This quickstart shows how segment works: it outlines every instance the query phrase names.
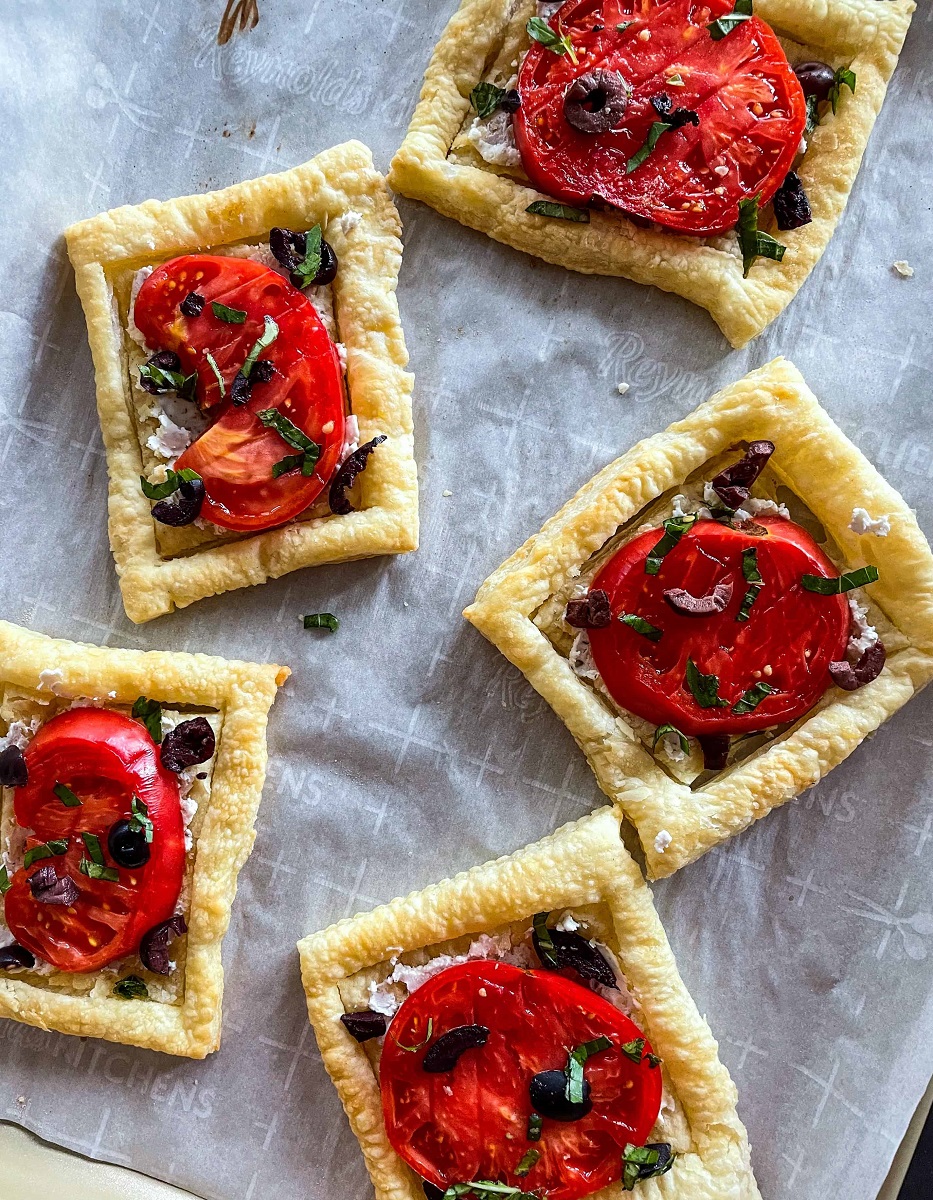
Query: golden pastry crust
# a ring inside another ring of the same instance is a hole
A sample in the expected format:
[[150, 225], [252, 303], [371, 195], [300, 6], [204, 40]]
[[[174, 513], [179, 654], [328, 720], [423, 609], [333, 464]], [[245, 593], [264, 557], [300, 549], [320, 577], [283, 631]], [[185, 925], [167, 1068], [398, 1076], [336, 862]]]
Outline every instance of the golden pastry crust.
[[221, 943], [228, 926], [239, 872], [250, 852], [266, 768], [265, 728], [277, 688], [288, 677], [289, 669], [273, 664], [261, 665], [196, 654], [106, 648], [54, 639], [0, 620], [0, 659], [3, 682], [11, 687], [54, 692], [58, 697], [104, 698], [116, 705], [131, 705], [140, 694], [169, 704], [213, 708], [223, 719], [215, 760], [210, 799], [197, 839], [191, 883], [183, 1000], [176, 1004], [56, 992], [12, 977], [0, 977], [0, 1015], [44, 1029], [108, 1040], [200, 1059], [219, 1047], [223, 982]]
[[[323, 1058], [363, 1151], [378, 1200], [424, 1200], [420, 1180], [393, 1151], [384, 1128], [378, 1078], [367, 1052], [347, 1032], [338, 1018], [346, 1009], [339, 989], [350, 977], [396, 954], [414, 951], [458, 936], [482, 933], [513, 920], [529, 922], [535, 911], [603, 903], [611, 914], [606, 942], [619, 960], [626, 983], [639, 1008], [639, 1023], [664, 1062], [665, 1080], [685, 1118], [684, 1146], [671, 1173], [639, 1184], [639, 1192], [648, 1200], [761, 1200], [751, 1167], [747, 1134], [736, 1112], [736, 1087], [718, 1058], [717, 1044], [685, 988], [641, 873], [622, 845], [616, 815], [607, 807], [520, 851], [337, 924], [298, 943], [309, 1014]], [[616, 1185], [593, 1195], [603, 1200], [618, 1193]]]
[[782, 263], [758, 258], [745, 279], [735, 236], [703, 240], [637, 227], [620, 215], [592, 211], [587, 225], [528, 214], [527, 205], [545, 197], [525, 181], [498, 174], [494, 168], [452, 161], [447, 155], [470, 110], [469, 94], [505, 43], [517, 51], [515, 33], [535, 11], [533, 0], [464, 0], [444, 31], [427, 69], [421, 97], [404, 140], [391, 165], [388, 181], [396, 192], [428, 203], [439, 211], [520, 250], [578, 272], [620, 276], [671, 291], [707, 309], [733, 346], [742, 347], [776, 318], [797, 293], [825, 249], [846, 204], [914, 11], [912, 0], [758, 0], [755, 11], [787, 41], [799, 46], [800, 59], [819, 57], [835, 66], [850, 65], [857, 75], [856, 94], [845, 93], [836, 116], [828, 113], [812, 136], [799, 172], [813, 211], [813, 223], [778, 235], [788, 248]]
[[[717, 394], [684, 420], [645, 440], [597, 474], [564, 507], [484, 582], [465, 616], [514, 663], [563, 720], [585, 754], [602, 789], [636, 827], [651, 878], [666, 877], [821, 779], [933, 677], [933, 555], [911, 509], [830, 419], [791, 362], [779, 358]], [[587, 561], [646, 506], [737, 442], [769, 438], [777, 445], [769, 465], [776, 477], [808, 506], [835, 543], [843, 570], [872, 562], [881, 572], [869, 595], [885, 621], [886, 667], [875, 681], [852, 693], [831, 687], [813, 710], [777, 739], [695, 790], [673, 779], [615, 711], [582, 679], [534, 622], [536, 610], [580, 574]], [[849, 527], [855, 506], [891, 517], [888, 536], [857, 535]], [[655, 842], [665, 830], [672, 839], [666, 849]]]
[[[96, 378], [98, 408], [109, 470], [109, 531], [127, 617], [143, 622], [221, 592], [262, 582], [300, 568], [416, 549], [418, 538], [417, 477], [414, 457], [411, 400], [413, 378], [405, 369], [408, 359], [395, 293], [401, 257], [400, 222], [382, 176], [374, 169], [369, 149], [356, 141], [329, 149], [293, 170], [241, 183], [217, 192], [119, 208], [69, 227], [65, 236], [87, 322]], [[305, 228], [320, 223], [341, 264], [332, 288], [339, 335], [347, 350], [347, 383], [352, 410], [359, 422], [361, 443], [381, 433], [389, 439], [372, 455], [358, 482], [358, 512], [296, 521], [252, 536], [225, 536], [211, 547], [175, 557], [160, 553], [154, 521], [138, 481], [143, 468], [128, 369], [126, 336], [115, 311], [114, 277], [175, 256], [267, 237], [272, 226]], [[349, 213], [360, 218], [356, 224], [339, 220]]]

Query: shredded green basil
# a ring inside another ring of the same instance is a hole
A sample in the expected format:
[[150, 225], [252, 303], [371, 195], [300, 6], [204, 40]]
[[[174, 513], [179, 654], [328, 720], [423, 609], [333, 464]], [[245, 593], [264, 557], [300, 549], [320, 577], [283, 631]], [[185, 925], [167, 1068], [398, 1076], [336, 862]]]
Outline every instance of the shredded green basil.
[[526, 212], [535, 215], [539, 215], [581, 223], [590, 223], [590, 214], [588, 210], [584, 210], [550, 201], [539, 200], [533, 202], [526, 208]]
[[621, 33], [625, 31], [634, 23], [630, 21], [616, 24], [615, 29]]
[[154, 830], [153, 823], [149, 816], [147, 807], [138, 797], [134, 795], [131, 802], [131, 816], [128, 823], [130, 828], [135, 831], [143, 831], [146, 843], [151, 844], [153, 840]]
[[145, 363], [138, 368], [140, 380], [147, 380], [161, 393], [174, 391], [180, 396], [190, 399], [193, 395], [194, 389], [197, 379], [197, 373], [186, 376], [179, 372], [163, 369], [151, 363]]
[[339, 620], [334, 614], [328, 613], [316, 613], [303, 616], [303, 628], [307, 629], [324, 628], [328, 629], [332, 633], [337, 631], [339, 627]]
[[160, 744], [162, 740], [162, 710], [160, 702], [148, 699], [144, 696], [139, 696], [132, 706], [131, 716], [143, 723], [152, 739], [156, 744]]
[[244, 377], [248, 378], [253, 367], [258, 359], [261, 352], [275, 341], [280, 332], [277, 323], [268, 315], [264, 315], [264, 330], [251, 349], [240, 371]]
[[178, 472], [168, 468], [166, 480], [158, 484], [153, 484], [140, 475], [141, 488], [147, 499], [156, 501], [164, 499], [178, 490], [182, 483], [200, 480], [200, 475], [187, 467]]
[[300, 278], [300, 287], [304, 288], [311, 284], [321, 268], [322, 254], [322, 232], [320, 223], [305, 233], [305, 255], [303, 261], [291, 272]]
[[105, 866], [82, 857], [79, 862], [78, 866], [80, 872], [91, 878], [113, 882], [119, 882], [119, 873], [117, 869]]
[[481, 82], [472, 89], [470, 96], [470, 101], [479, 118], [484, 119], [492, 115], [496, 110], [501, 100], [506, 94], [506, 90], [488, 82]]
[[737, 715], [743, 715], [752, 711], [759, 705], [762, 700], [777, 690], [767, 683], [759, 682], [745, 692], [742, 696], [732, 707], [732, 711]]
[[287, 416], [274, 409], [265, 409], [256, 414], [263, 425], [276, 431], [286, 443], [301, 452], [295, 455], [288, 455], [273, 466], [272, 473], [273, 479], [300, 466], [303, 477], [312, 475], [320, 455], [321, 447], [300, 430]]
[[686, 669], [686, 683], [694, 698], [701, 708], [728, 707], [728, 702], [718, 696], [719, 678], [714, 674], [705, 674], [701, 672], [691, 658], [688, 658]]
[[743, 23], [753, 15], [753, 0], [736, 0], [733, 12], [725, 15], [707, 26], [713, 41], [719, 41], [739, 25]]
[[99, 839], [95, 834], [82, 831], [80, 835], [90, 858], [91, 862], [99, 866], [105, 866], [105, 861]]
[[[7, 868], [5, 865], [0, 864], [0, 895], [4, 894], [10, 889], [11, 885]], [[538, 1136], [540, 1137], [540, 1132]]]
[[816, 95], [812, 94], [806, 97], [807, 117], [804, 132], [804, 138], [809, 139], [814, 131], [820, 123], [819, 106], [819, 99]]
[[543, 1126], [543, 1118], [537, 1113], [533, 1112], [529, 1115], [527, 1129], [527, 1137], [529, 1141], [538, 1141], [541, 1137]]
[[696, 512], [678, 517], [671, 518], [663, 522], [664, 535], [656, 544], [647, 556], [645, 563], [645, 573], [651, 575], [657, 575], [660, 571], [662, 559], [672, 550], [676, 547], [682, 536], [691, 529], [698, 519]]
[[663, 1063], [663, 1059], [659, 1056], [653, 1053], [647, 1053], [645, 1056], [645, 1061], [647, 1061], [652, 1069], [655, 1069]]
[[640, 616], [633, 614], [620, 614], [619, 620], [635, 631], [653, 642], [659, 642], [663, 635], [663, 630], [655, 626]]
[[216, 361], [210, 351], [205, 351], [205, 356], [217, 380], [221, 398], [226, 397], [226, 389], [224, 380]]
[[827, 97], [829, 100], [834, 116], [837, 112], [842, 87], [847, 86], [854, 95], [856, 88], [856, 73], [847, 67], [841, 67], [835, 71], [834, 80]]
[[540, 1152], [535, 1149], [528, 1149], [514, 1170], [514, 1174], [519, 1177], [523, 1177], [527, 1175], [536, 1164], [540, 1157]]
[[676, 1155], [671, 1153], [663, 1166], [659, 1166], [660, 1160], [660, 1150], [652, 1147], [638, 1147], [632, 1144], [627, 1144], [622, 1155], [623, 1168], [622, 1185], [624, 1191], [631, 1191], [639, 1180], [661, 1176], [672, 1168]]
[[148, 987], [141, 978], [135, 975], [128, 975], [117, 982], [113, 988], [113, 994], [124, 999], [149, 999]]
[[[680, 108], [654, 122], [650, 128], [645, 142], [639, 150], [626, 162], [626, 173], [630, 174], [635, 170], [648, 158], [655, 148], [659, 139], [665, 132], [680, 129], [686, 124], [691, 123], [695, 125], [699, 125], [699, 118], [696, 113], [686, 109]], [[684, 84], [681, 78], [680, 83]]]
[[565, 1092], [568, 1102], [572, 1104], [581, 1104], [584, 1099], [584, 1064], [592, 1056], [611, 1047], [612, 1043], [608, 1037], [600, 1036], [578, 1046], [571, 1051], [565, 1071], [567, 1082]]
[[755, 602], [761, 590], [763, 585], [759, 584], [751, 584], [744, 595], [739, 609], [736, 615], [737, 622], [744, 622], [749, 619], [751, 607]]
[[561, 35], [554, 31], [545, 19], [536, 15], [530, 19], [525, 28], [530, 38], [538, 42], [558, 55], [569, 54], [572, 62], [577, 65], [578, 60], [568, 34]]
[[56, 783], [53, 788], [53, 792], [65, 807], [74, 807], [79, 806], [83, 803], [78, 796], [69, 788], [65, 785], [61, 783]]
[[629, 1059], [635, 1063], [641, 1063], [644, 1054], [646, 1039], [641, 1037], [622, 1044], [620, 1048]]
[[404, 1045], [396, 1041], [396, 1045], [402, 1050], [408, 1052], [416, 1052], [425, 1047], [430, 1041], [433, 1035], [433, 1017], [428, 1018], [425, 1038], [419, 1043], [415, 1045], [409, 1046]]
[[749, 582], [762, 583], [762, 578], [758, 567], [757, 558], [758, 551], [757, 547], [749, 547], [742, 552], [742, 571], [744, 579]]
[[841, 594], [877, 581], [879, 577], [879, 572], [876, 566], [869, 565], [853, 571], [845, 573], [838, 577], [830, 578], [809, 574], [803, 574], [801, 582], [805, 590], [824, 595], [830, 595]]
[[678, 729], [674, 725], [667, 723], [659, 726], [655, 732], [652, 745], [653, 750], [657, 748], [659, 741], [669, 734], [674, 734], [677, 738], [679, 742], [680, 748], [685, 755], [689, 753], [689, 742], [686, 736]]
[[64, 855], [68, 848], [68, 838], [50, 840], [50, 841], [33, 847], [25, 852], [23, 864], [24, 868], [31, 866], [34, 862], [50, 857]]
[[533, 916], [533, 927], [537, 940], [537, 951], [544, 964], [552, 969], [557, 968], [558, 964], [554, 943], [549, 929], [546, 923], [550, 912], [539, 912]]
[[225, 323], [234, 324], [244, 324], [247, 316], [246, 310], [240, 310], [230, 307], [218, 302], [212, 302], [211, 306], [214, 316]]
[[441, 1200], [456, 1200], [472, 1192], [481, 1197], [488, 1196], [517, 1197], [528, 1196], [536, 1200], [540, 1200], [536, 1193], [525, 1193], [518, 1187], [487, 1180], [479, 1180], [466, 1183], [456, 1183], [449, 1186], [443, 1194]]
[[762, 257], [781, 262], [786, 251], [786, 246], [767, 233], [759, 230], [758, 225], [761, 192], [755, 197], [739, 201], [739, 217], [736, 229], [743, 260], [743, 276], [747, 277], [757, 257]]

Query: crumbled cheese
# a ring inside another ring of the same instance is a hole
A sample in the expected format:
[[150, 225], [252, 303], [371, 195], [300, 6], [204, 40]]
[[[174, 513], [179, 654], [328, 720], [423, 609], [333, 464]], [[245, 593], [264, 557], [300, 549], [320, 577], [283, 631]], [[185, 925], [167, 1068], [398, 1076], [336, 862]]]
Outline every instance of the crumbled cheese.
[[0, 737], [0, 750], [4, 750], [13, 745], [22, 750], [27, 746], [39, 727], [40, 722], [38, 717], [32, 717], [27, 723], [17, 719], [10, 722], [6, 735]]
[[175, 423], [164, 411], [160, 411], [158, 415], [159, 429], [147, 438], [147, 447], [161, 457], [169, 460], [169, 465], [173, 465], [177, 459], [191, 443], [192, 437], [189, 430]]
[[131, 339], [144, 350], [147, 356], [151, 354], [151, 350], [147, 345], [143, 336], [136, 324], [134, 314], [135, 304], [138, 293], [142, 285], [152, 272], [154, 268], [150, 266], [146, 266], [139, 269], [135, 274], [131, 288], [127, 322], [127, 331]]
[[663, 829], [659, 831], [654, 840], [654, 848], [657, 853], [663, 854], [673, 841], [672, 836], [667, 830]]
[[61, 669], [55, 668], [45, 668], [40, 672], [37, 686], [39, 691], [46, 690], [50, 690], [56, 695], [62, 695], [61, 682], [63, 678], [63, 673]]
[[856, 663], [866, 651], [879, 640], [878, 632], [867, 619], [868, 615], [868, 607], [862, 604], [860, 598], [856, 592], [851, 592], [846, 595], [850, 609], [850, 634], [847, 646], [847, 657], [852, 663]]
[[674, 732], [667, 732], [658, 742], [658, 746], [671, 762], [678, 763], [685, 761], [688, 755], [683, 751], [678, 734]]
[[336, 349], [342, 373], [346, 373], [347, 367], [347, 350], [345, 344], [340, 341], [335, 341], [334, 344]]
[[568, 911], [557, 922], [555, 926], [556, 929], [563, 932], [573, 932], [581, 927], [580, 923], [574, 917], [572, 913]]
[[538, 0], [536, 7], [536, 15], [548, 21], [552, 15], [558, 11], [564, 2], [564, 0]]
[[588, 635], [587, 630], [580, 630], [577, 634], [572, 645], [568, 658], [571, 669], [581, 678], [591, 681], [599, 680], [600, 676], [594, 660]]
[[729, 174], [730, 169], [727, 165], [721, 164], [714, 167], [713, 172], [718, 176], [723, 177]]
[[750, 497], [743, 503], [742, 508], [735, 513], [738, 518], [740, 511], [748, 515], [738, 519], [746, 519], [760, 515], [777, 515], [789, 519], [790, 513], [787, 507], [770, 499]]
[[910, 278], [914, 276], [914, 270], [906, 260], [898, 260], [893, 263], [893, 268], [902, 278]]
[[886, 537], [891, 531], [890, 518], [886, 515], [882, 515], [876, 518], [871, 517], [866, 509], [859, 507], [854, 507], [852, 513], [849, 529], [859, 535], [872, 534], [879, 537]]
[[357, 227], [363, 218], [363, 214], [355, 210], [349, 210], [334, 219], [328, 226], [328, 233], [331, 226], [337, 227], [345, 236]]
[[617, 390], [619, 395], [625, 395], [630, 389], [630, 384], [626, 382], [622, 382], [617, 385]]
[[498, 109], [487, 119], [474, 118], [465, 138], [472, 144], [483, 159], [492, 165], [510, 168], [520, 167], [521, 159], [514, 137], [511, 114]]

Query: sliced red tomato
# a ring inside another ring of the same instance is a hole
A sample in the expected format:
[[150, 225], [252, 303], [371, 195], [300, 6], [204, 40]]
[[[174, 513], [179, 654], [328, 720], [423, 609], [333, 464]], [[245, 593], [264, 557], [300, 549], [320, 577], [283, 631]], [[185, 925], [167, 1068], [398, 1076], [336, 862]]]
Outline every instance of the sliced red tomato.
[[[570, 0], [550, 20], [551, 28], [570, 38], [576, 60], [533, 41], [518, 75], [521, 104], [513, 122], [524, 169], [536, 187], [564, 203], [583, 206], [598, 200], [683, 234], [710, 235], [735, 227], [739, 201], [759, 195], [767, 204], [791, 169], [807, 120], [804, 94], [774, 32], [756, 16], [741, 23], [716, 41], [706, 26], [734, 10], [730, 0]], [[575, 79], [597, 69], [619, 73], [631, 92], [621, 123], [603, 134], [582, 133], [564, 115], [564, 95]], [[663, 133], [644, 162], [629, 173], [626, 164], [644, 147], [653, 123], [662, 119], [650, 99], [666, 94], [674, 107], [695, 111], [700, 122]]]
[[[177, 779], [162, 766], [156, 745], [142, 724], [117, 712], [87, 707], [68, 710], [44, 724], [24, 752], [29, 783], [15, 792], [14, 813], [19, 826], [33, 830], [26, 843], [27, 850], [52, 840], [68, 839], [66, 853], [44, 858], [15, 872], [5, 899], [5, 920], [17, 941], [41, 959], [66, 972], [90, 972], [137, 950], [144, 933], [173, 915], [182, 884], [185, 861], [184, 832]], [[145, 804], [154, 829], [148, 862], [139, 869], [118, 868], [118, 882], [91, 878], [79, 870], [80, 859], [90, 857], [81, 832], [97, 836], [106, 867], [116, 868], [107, 848], [108, 833], [114, 822], [129, 818], [134, 795]], [[69, 907], [38, 902], [32, 895], [28, 879], [46, 865], [53, 865], [58, 876], [69, 875], [81, 894]], [[82, 801], [79, 806], [66, 807], [52, 788], [63, 783]]]
[[[825, 596], [802, 588], [803, 574], [834, 577], [839, 573], [812, 538], [796, 523], [779, 517], [755, 518], [767, 532], [759, 537], [709, 520], [697, 522], [664, 558], [657, 576], [645, 573], [645, 560], [664, 530], [646, 531], [621, 548], [596, 576], [591, 587], [608, 593], [613, 619], [608, 626], [588, 631], [594, 660], [611, 695], [621, 706], [655, 724], [670, 723], [689, 736], [745, 733], [796, 720], [810, 710], [831, 683], [828, 663], [844, 659], [851, 613], [844, 595]], [[663, 597], [667, 589], [684, 589], [695, 597], [707, 596], [721, 582], [732, 584], [732, 598], [722, 612], [707, 616], [688, 615], [674, 610]], [[718, 676], [718, 694], [726, 706], [701, 708], [686, 682], [688, 658], [704, 674]], [[743, 551], [755, 547], [762, 586], [743, 623], [736, 619], [749, 586], [743, 575]], [[732, 707], [759, 682], [774, 688], [751, 712], [736, 714]], [[663, 632], [654, 642], [618, 620], [622, 614], [638, 615]]]
[[[310, 505], [334, 475], [345, 439], [345, 414], [342, 374], [336, 348], [310, 300], [275, 271], [254, 260], [227, 256], [189, 255], [174, 259], [156, 268], [139, 289], [133, 316], [149, 347], [177, 352], [185, 374], [197, 373], [196, 396], [201, 409], [216, 416], [213, 425], [182, 454], [175, 469], [193, 468], [204, 481], [206, 497], [201, 516], [217, 525], [236, 530], [262, 529], [288, 521]], [[259, 411], [276, 409], [322, 449], [313, 474], [305, 477], [298, 468], [273, 479], [272, 466], [297, 451], [258, 419]], [[248, 402], [240, 408], [230, 402], [232, 383], [265, 327], [264, 316], [272, 317], [279, 329], [276, 339], [259, 353], [261, 358], [272, 362], [275, 372], [269, 382], [255, 382]], [[191, 290], [206, 298], [200, 315], [188, 318], [179, 308]], [[247, 314], [243, 324], [228, 323], [213, 313], [214, 302]], [[207, 353], [211, 354], [224, 381], [224, 397]]]
[[[387, 1134], [395, 1150], [423, 1178], [444, 1190], [453, 1183], [486, 1180], [501, 1182], [556, 1200], [577, 1200], [620, 1178], [625, 1144], [643, 1145], [659, 1113], [662, 1087], [661, 1072], [645, 1059], [636, 1064], [619, 1047], [644, 1035], [633, 1022], [608, 1001], [571, 979], [546, 971], [527, 971], [499, 961], [472, 961], [449, 968], [428, 980], [404, 1002], [388, 1028], [380, 1061], [380, 1081]], [[528, 1086], [538, 1072], [565, 1069], [571, 1049], [605, 1034], [613, 1046], [588, 1058], [584, 1070], [592, 1101], [591, 1111], [575, 1121], [544, 1118], [540, 1141], [529, 1142], [527, 1133], [532, 1107]], [[430, 1075], [421, 1065], [429, 1044], [415, 1052], [404, 1048], [424, 1043], [431, 1020], [431, 1042], [457, 1026], [479, 1024], [489, 1029], [487, 1044], [465, 1051], [451, 1071]], [[517, 1176], [514, 1170], [532, 1147], [541, 1156], [526, 1176]]]

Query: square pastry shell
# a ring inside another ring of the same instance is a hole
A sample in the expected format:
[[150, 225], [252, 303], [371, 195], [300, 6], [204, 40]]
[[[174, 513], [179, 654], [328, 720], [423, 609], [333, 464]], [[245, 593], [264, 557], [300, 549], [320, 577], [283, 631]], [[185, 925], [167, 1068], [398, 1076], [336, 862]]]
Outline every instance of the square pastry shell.
[[[751, 1167], [747, 1134], [736, 1112], [737, 1090], [719, 1058], [716, 1042], [685, 988], [641, 873], [622, 845], [617, 816], [607, 807], [524, 849], [337, 924], [298, 943], [309, 1015], [323, 1058], [363, 1152], [378, 1200], [425, 1200], [420, 1178], [396, 1155], [385, 1132], [377, 1070], [366, 1049], [349, 1035], [339, 1018], [347, 1010], [340, 990], [357, 974], [407, 954], [515, 922], [530, 922], [536, 911], [599, 905], [609, 912], [604, 941], [617, 957], [628, 991], [638, 1008], [637, 1021], [664, 1063], [665, 1088], [669, 1090], [679, 1127], [675, 1168], [659, 1179], [640, 1182], [637, 1192], [646, 1200], [761, 1200]], [[593, 1195], [604, 1200], [620, 1192], [615, 1184]]]
[[73, 993], [32, 984], [12, 976], [0, 976], [0, 1015], [44, 1029], [117, 1042], [199, 1059], [219, 1048], [223, 983], [221, 945], [229, 923], [239, 872], [253, 847], [255, 822], [265, 775], [267, 717], [278, 687], [288, 678], [289, 669], [273, 664], [262, 665], [193, 654], [100, 647], [54, 639], [0, 620], [0, 678], [5, 686], [50, 692], [60, 698], [97, 699], [128, 707], [141, 695], [170, 705], [213, 710], [221, 719], [208, 805], [194, 848], [195, 860], [191, 876], [183, 994], [180, 1004]]
[[533, 0], [464, 0], [441, 36], [426, 72], [421, 97], [404, 140], [391, 165], [389, 183], [397, 193], [426, 202], [440, 212], [528, 254], [582, 273], [621, 276], [675, 293], [708, 310], [732, 345], [740, 348], [772, 322], [792, 300], [823, 253], [844, 210], [915, 9], [913, 0], [758, 0], [754, 11], [798, 49], [799, 61], [818, 59], [856, 71], [856, 94], [844, 93], [837, 115], [826, 114], [813, 134], [798, 172], [813, 210], [812, 224], [777, 235], [788, 248], [782, 263], [760, 257], [743, 279], [742, 257], [734, 234], [712, 239], [685, 238], [657, 228], [640, 228], [621, 215], [592, 211], [586, 225], [527, 213], [531, 202], [550, 199], [524, 180], [450, 157], [451, 148], [471, 110], [470, 92], [494, 64], [501, 79], [508, 79], [527, 40], [524, 25], [537, 9]]
[[[400, 222], [382, 176], [374, 169], [370, 151], [359, 142], [348, 142], [323, 152], [301, 166], [211, 193], [121, 207], [71, 226], [64, 232], [86, 318], [96, 377], [97, 402], [109, 473], [109, 533], [127, 616], [136, 623], [149, 620], [208, 596], [259, 583], [303, 567], [414, 550], [418, 540], [417, 477], [413, 446], [411, 395], [413, 383], [395, 293], [402, 252]], [[115, 278], [130, 269], [153, 265], [178, 255], [266, 239], [272, 226], [305, 229], [320, 223], [341, 264], [332, 286], [336, 324], [347, 355], [346, 378], [352, 412], [358, 419], [361, 444], [382, 433], [387, 436], [358, 479], [358, 511], [296, 521], [249, 536], [224, 533], [214, 544], [176, 555], [160, 550], [158, 532], [138, 479], [144, 471], [135, 415], [126, 339], [115, 294]]]
[[[601, 788], [636, 828], [651, 879], [670, 875], [821, 779], [933, 678], [933, 555], [911, 509], [831, 420], [792, 363], [780, 358], [715, 395], [689, 416], [641, 442], [590, 480], [566, 505], [485, 581], [465, 615], [523, 674], [562, 719], [585, 754]], [[739, 442], [768, 439], [777, 447], [768, 465], [774, 476], [806, 505], [836, 544], [843, 571], [874, 563], [881, 576], [866, 592], [883, 623], [888, 659], [879, 678], [851, 693], [832, 686], [808, 714], [752, 755], [694, 789], [672, 777], [642, 743], [629, 724], [582, 679], [534, 620], [542, 605], [572, 586], [593, 556], [658, 497], [681, 488], [687, 478]], [[888, 536], [859, 535], [850, 528], [855, 506], [890, 517]]]

